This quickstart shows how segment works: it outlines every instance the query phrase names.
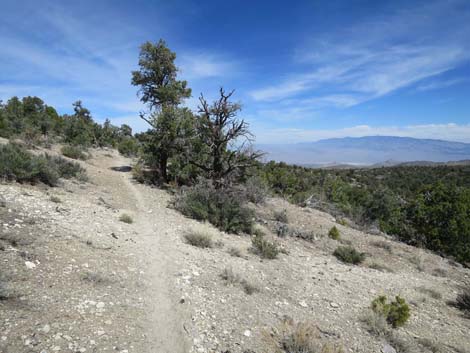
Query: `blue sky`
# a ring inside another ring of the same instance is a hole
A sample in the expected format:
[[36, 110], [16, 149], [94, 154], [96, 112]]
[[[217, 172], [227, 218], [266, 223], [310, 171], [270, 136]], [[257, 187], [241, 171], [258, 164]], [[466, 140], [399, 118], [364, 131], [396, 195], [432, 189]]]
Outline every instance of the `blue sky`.
[[196, 110], [199, 93], [214, 99], [220, 86], [236, 90], [235, 97], [244, 106], [240, 116], [247, 120], [260, 143], [300, 142], [332, 137], [373, 135], [391, 135], [445, 139], [470, 142], [470, 2], [465, 0], [431, 1], [204, 1], [22, 1], [0, 0], [2, 12], [0, 19], [0, 99], [6, 100], [12, 96], [37, 95], [63, 113], [72, 112], [72, 102], [81, 99], [99, 122], [109, 117], [115, 124], [128, 123], [137, 131], [148, 128], [137, 116], [143, 108], [136, 95], [137, 89], [130, 84], [131, 70], [136, 68], [140, 43], [163, 38], [176, 53], [181, 78], [189, 81], [194, 95], [185, 104]]

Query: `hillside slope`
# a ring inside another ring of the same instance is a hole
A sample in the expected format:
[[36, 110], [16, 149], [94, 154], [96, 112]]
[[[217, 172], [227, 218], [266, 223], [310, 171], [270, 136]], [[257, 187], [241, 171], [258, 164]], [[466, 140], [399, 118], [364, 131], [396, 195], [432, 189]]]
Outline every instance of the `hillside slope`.
[[[380, 294], [403, 296], [412, 305], [410, 323], [396, 331], [398, 337], [411, 346], [410, 351], [431, 351], [423, 342], [428, 340], [446, 352], [468, 352], [470, 323], [457, 309], [445, 303], [453, 300], [462, 285], [470, 283], [470, 271], [428, 252], [401, 244], [379, 235], [371, 235], [340, 225], [328, 214], [291, 205], [280, 199], [269, 199], [265, 205], [256, 207], [258, 223], [270, 237], [275, 238], [274, 231], [278, 224], [273, 217], [274, 212], [286, 209], [292, 234], [314, 233], [310, 242], [294, 237], [276, 238], [284, 252], [276, 260], [263, 260], [249, 251], [251, 238], [222, 233], [207, 225], [186, 218], [167, 206], [172, 198], [167, 192], [133, 182], [127, 167], [132, 162], [110, 150], [92, 150], [93, 158], [83, 163], [91, 179], [86, 185], [66, 181], [60, 189], [13, 184], [0, 184], [1, 215], [0, 242], [1, 282], [6, 295], [0, 302], [0, 351], [5, 352], [172, 352], [266, 352], [264, 337], [285, 315], [299, 321], [312, 320], [321, 330], [323, 339], [342, 343], [349, 352], [379, 352], [386, 347], [385, 339], [371, 335], [361, 320], [372, 300]], [[340, 243], [325, 236], [334, 224], [340, 231], [343, 241], [368, 254], [365, 264], [357, 266], [342, 264], [331, 254]], [[184, 233], [194, 228], [211, 234], [216, 246], [208, 249], [195, 248], [184, 241]], [[229, 283], [221, 277], [225, 268], [239, 279]], [[243, 290], [241, 278], [257, 289], [250, 295]], [[118, 221], [122, 213], [129, 214], [135, 222], [128, 224]], [[57, 197], [60, 203], [52, 202], [51, 196]]]

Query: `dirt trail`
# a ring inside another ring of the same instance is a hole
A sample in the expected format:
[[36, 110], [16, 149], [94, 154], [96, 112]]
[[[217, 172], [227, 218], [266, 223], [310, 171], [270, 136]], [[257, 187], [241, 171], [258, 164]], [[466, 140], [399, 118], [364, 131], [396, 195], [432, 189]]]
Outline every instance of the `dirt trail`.
[[[141, 252], [137, 256], [145, 258], [147, 266], [144, 270], [147, 281], [144, 297], [147, 305], [148, 316], [143, 323], [149, 343], [149, 352], [170, 353], [183, 353], [189, 350], [183, 326], [184, 316], [177, 306], [179, 298], [173, 293], [173, 277], [177, 269], [173, 260], [176, 255], [172, 244], [167, 235], [174, 230], [171, 221], [171, 211], [164, 207], [168, 196], [160, 190], [152, 192], [153, 196], [161, 196], [161, 202], [156, 203], [150, 196], [148, 188], [137, 185], [132, 181], [131, 173], [114, 171], [108, 169], [109, 177], [113, 179], [112, 197], [116, 200], [125, 200], [123, 205], [115, 205], [122, 209], [131, 209], [134, 214], [136, 236], [140, 239], [138, 248]], [[112, 159], [113, 167], [121, 167], [129, 164], [128, 160], [120, 156]], [[133, 205], [128, 204], [129, 200], [133, 200]]]

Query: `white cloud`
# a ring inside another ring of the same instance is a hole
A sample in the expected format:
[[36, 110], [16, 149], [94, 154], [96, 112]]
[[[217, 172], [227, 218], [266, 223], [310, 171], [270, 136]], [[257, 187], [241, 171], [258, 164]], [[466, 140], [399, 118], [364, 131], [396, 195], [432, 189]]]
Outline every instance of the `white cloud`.
[[[470, 58], [470, 47], [467, 36], [470, 31], [470, 15], [457, 12], [461, 0], [444, 2], [434, 2], [421, 7], [397, 12], [354, 25], [346, 31], [336, 32], [314, 40], [296, 53], [295, 59], [302, 69], [303, 73], [292, 74], [284, 81], [254, 90], [249, 93], [254, 100], [274, 102], [288, 98], [302, 96], [302, 100], [294, 103], [310, 104], [312, 108], [318, 106], [349, 107], [390, 93], [429, 78], [435, 77], [458, 66]], [[452, 18], [451, 26], [452, 30], [440, 29], [436, 34], [436, 24], [444, 19]], [[335, 97], [348, 97], [347, 100], [333, 98]], [[296, 67], [294, 62], [291, 67]]]
[[328, 130], [322, 129], [263, 129], [259, 128], [255, 133], [257, 143], [278, 143], [281, 141], [285, 143], [310, 142], [330, 138], [353, 137], [374, 136], [378, 135], [383, 136], [394, 136], [436, 139], [465, 142], [470, 143], [470, 124], [459, 125], [454, 123], [449, 123], [445, 124], [435, 124], [411, 125], [402, 127], [394, 126], [383, 126], [375, 127], [367, 125], [359, 125], [345, 128]]
[[181, 77], [191, 80], [215, 77], [231, 76], [237, 73], [238, 69], [238, 64], [234, 61], [228, 59], [221, 56], [204, 53], [186, 53], [178, 57], [177, 60], [181, 70]]
[[464, 78], [454, 78], [456, 79], [440, 80], [434, 80], [430, 82], [424, 83], [420, 85], [416, 88], [418, 92], [419, 91], [428, 91], [433, 90], [450, 87], [456, 85], [466, 82], [468, 82], [468, 79]]

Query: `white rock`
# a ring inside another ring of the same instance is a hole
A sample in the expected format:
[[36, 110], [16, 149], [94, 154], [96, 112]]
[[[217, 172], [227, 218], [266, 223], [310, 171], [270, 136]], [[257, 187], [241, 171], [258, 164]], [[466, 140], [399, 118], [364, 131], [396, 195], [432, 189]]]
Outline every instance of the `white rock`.
[[299, 304], [300, 306], [305, 308], [308, 307], [307, 303], [304, 301], [300, 301]]
[[388, 344], [384, 344], [381, 350], [382, 353], [396, 353], [396, 351], [393, 347]]
[[336, 302], [332, 302], [331, 301], [330, 306], [334, 308], [339, 308], [339, 304], [335, 303]]
[[25, 264], [28, 269], [34, 269], [36, 266], [37, 265], [32, 262], [28, 261], [26, 261]]
[[245, 330], [244, 332], [244, 336], [249, 337], [251, 336], [251, 331], [249, 330]]
[[96, 304], [96, 308], [101, 309], [105, 307], [105, 303], [103, 302], [99, 302]]

